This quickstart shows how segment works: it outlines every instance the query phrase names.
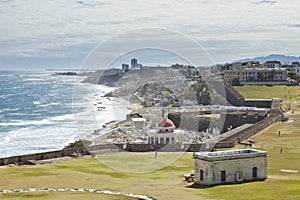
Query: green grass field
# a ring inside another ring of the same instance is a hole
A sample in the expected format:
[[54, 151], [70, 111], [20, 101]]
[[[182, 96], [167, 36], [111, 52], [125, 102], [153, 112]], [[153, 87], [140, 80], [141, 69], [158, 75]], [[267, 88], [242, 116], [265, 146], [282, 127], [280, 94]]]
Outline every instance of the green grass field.
[[1, 196], [1, 199], [5, 199], [3, 200], [10, 199], [20, 200], [27, 199], [37, 199], [50, 200], [57, 199], [72, 200], [76, 199], [87, 200], [94, 199], [113, 200], [136, 200], [136, 198], [125, 197], [121, 196], [104, 194], [92, 194], [68, 192], [37, 192], [35, 193], [19, 193], [5, 194]]
[[300, 102], [299, 94], [300, 94], [298, 87], [299, 86], [255, 86], [246, 85], [242, 86], [235, 86], [234, 88], [240, 92], [245, 98], [250, 99], [264, 99], [279, 98], [283, 100], [283, 104], [285, 108], [288, 104], [292, 104], [292, 105], [295, 109], [299, 109], [298, 103], [299, 104]]
[[234, 88], [238, 90], [243, 96], [249, 99], [272, 98], [279, 98], [283, 100], [284, 101], [295, 101], [297, 97], [297, 93], [298, 87], [296, 86], [255, 86], [246, 85], [242, 86], [235, 86]]
[[[154, 159], [154, 153], [145, 153], [141, 154], [131, 153], [124, 153], [107, 155], [97, 158], [80, 159], [51, 164], [28, 167], [20, 167], [0, 168], [0, 189], [33, 188], [42, 188], [46, 187], [53, 188], [83, 188], [106, 189], [145, 195], [153, 197], [157, 199], [198, 199], [251, 200], [261, 199], [274, 200], [279, 200], [283, 199], [296, 200], [300, 200], [300, 148], [299, 144], [300, 138], [300, 114], [295, 113], [290, 115], [290, 122], [281, 122], [273, 125], [251, 138], [255, 143], [252, 148], [264, 150], [268, 152], [268, 177], [265, 181], [197, 188], [190, 188], [183, 178], [183, 174], [188, 172], [193, 169], [193, 161], [191, 153], [178, 154], [179, 153], [158, 153], [157, 159]], [[53, 192], [37, 192], [39, 193], [0, 194], [0, 199], [95, 199], [133, 199], [131, 198], [110, 195], [87, 193]], [[265, 87], [266, 89], [261, 91], [259, 98], [265, 98], [270, 94], [264, 90], [276, 87]], [[151, 165], [162, 167], [162, 163], [171, 163], [161, 168], [153, 171], [149, 170]], [[298, 170], [298, 173], [293, 173], [281, 172], [280, 169], [294, 170]], [[140, 167], [143, 171], [143, 173], [131, 173]], [[247, 86], [249, 91], [256, 90], [254, 86]], [[285, 96], [284, 91], [272, 92]], [[296, 89], [291, 94], [297, 99]], [[279, 138], [278, 131], [282, 132]], [[283, 153], [279, 154], [282, 147]], [[254, 94], [247, 93], [249, 96]], [[132, 172], [128, 172], [130, 168]]]
[[[254, 199], [300, 199], [300, 173], [288, 173], [280, 172], [280, 169], [300, 170], [299, 160], [300, 149], [298, 142], [300, 138], [299, 130], [300, 126], [299, 120], [300, 116], [295, 116], [295, 121], [275, 124], [252, 138], [255, 141], [254, 148], [268, 151], [269, 155], [268, 162], [269, 175], [267, 181], [209, 187], [205, 187], [195, 189], [187, 187], [188, 185], [183, 179], [183, 174], [190, 171], [193, 167], [192, 153], [188, 153], [181, 155], [173, 153], [172, 157], [177, 156], [181, 157], [173, 163], [161, 169], [146, 173], [129, 173], [115, 170], [94, 158], [73, 160], [60, 163], [21, 168], [15, 167], [0, 169], [0, 174], [1, 178], [0, 189], [8, 189], [42, 187], [63, 188], [68, 187], [105, 189], [142, 194], [154, 197], [158, 199], [243, 199], [247, 200]], [[0, 199], [22, 199], [28, 198], [37, 199], [41, 198], [46, 199], [71, 199], [75, 197], [78, 199], [89, 199], [93, 198], [106, 199], [119, 199], [115, 196], [111, 196], [99, 194], [81, 193], [76, 193], [51, 192], [47, 193], [42, 193], [12, 194], [0, 195]], [[103, 156], [100, 160], [110, 161], [110, 164], [114, 167], [123, 163], [124, 167], [131, 163], [138, 163], [136, 160], [136, 153], [118, 154]], [[144, 154], [148, 158], [146, 163], [139, 163], [142, 165], [151, 165], [155, 153]], [[168, 159], [172, 153], [159, 153], [157, 157], [161, 159], [165, 158]], [[281, 130], [281, 137], [278, 136], [278, 130]], [[283, 148], [283, 154], [280, 154], [280, 148]]]

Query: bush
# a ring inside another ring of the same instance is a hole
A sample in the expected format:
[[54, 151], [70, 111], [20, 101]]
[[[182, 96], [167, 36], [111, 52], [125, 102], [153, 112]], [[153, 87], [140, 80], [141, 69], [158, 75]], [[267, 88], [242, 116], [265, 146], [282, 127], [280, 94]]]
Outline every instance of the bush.
[[75, 148], [87, 146], [88, 146], [93, 142], [86, 140], [76, 140], [75, 142], [71, 143], [69, 143], [66, 147], [65, 145], [64, 149]]

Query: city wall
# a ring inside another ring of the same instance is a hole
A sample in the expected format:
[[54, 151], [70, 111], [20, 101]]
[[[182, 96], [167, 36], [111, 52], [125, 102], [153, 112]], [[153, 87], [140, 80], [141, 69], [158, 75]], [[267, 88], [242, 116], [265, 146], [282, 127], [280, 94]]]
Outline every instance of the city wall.
[[1, 158], [0, 161], [0, 167], [1, 165], [16, 164], [28, 164], [28, 160], [40, 160], [58, 158], [68, 156], [74, 156], [74, 153], [79, 153], [83, 155], [87, 155], [90, 154], [88, 150], [84, 147], [78, 147], [80, 148], [76, 148], [66, 149], [54, 151], [39, 153], [32, 154], [26, 155], [14, 156], [6, 158]]
[[40, 160], [47, 159], [58, 158], [66, 156], [74, 156], [74, 153], [79, 153], [83, 155], [91, 155], [95, 156], [97, 151], [108, 152], [110, 151], [115, 152], [120, 152], [124, 151], [133, 152], [147, 152], [151, 151], [172, 152], [178, 152], [182, 151], [191, 152], [196, 152], [208, 150], [212, 150], [214, 148], [231, 148], [240, 142], [245, 140], [264, 129], [270, 125], [279, 121], [283, 119], [283, 114], [280, 112], [272, 112], [269, 117], [267, 117], [251, 126], [241, 131], [236, 134], [222, 140], [215, 144], [214, 143], [210, 144], [199, 143], [195, 144], [157, 144], [153, 145], [147, 144], [105, 144], [86, 147], [74, 148], [48, 152], [39, 153], [27, 155], [16, 156], [5, 158], [0, 158], [0, 165], [17, 164], [26, 164], [28, 160]]

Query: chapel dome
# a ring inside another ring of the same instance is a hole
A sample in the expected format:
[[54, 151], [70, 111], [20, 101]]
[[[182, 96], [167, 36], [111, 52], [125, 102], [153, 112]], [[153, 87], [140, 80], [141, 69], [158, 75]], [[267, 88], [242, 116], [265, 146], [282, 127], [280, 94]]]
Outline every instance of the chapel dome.
[[157, 127], [161, 128], [163, 127], [167, 128], [165, 127], [174, 128], [175, 128], [175, 126], [173, 122], [169, 119], [164, 119], [160, 121], [157, 125]]

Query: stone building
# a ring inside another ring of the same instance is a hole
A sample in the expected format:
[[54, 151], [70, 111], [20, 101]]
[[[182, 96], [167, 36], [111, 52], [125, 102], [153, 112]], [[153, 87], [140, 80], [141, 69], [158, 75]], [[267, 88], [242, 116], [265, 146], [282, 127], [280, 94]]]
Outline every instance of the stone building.
[[267, 153], [263, 151], [256, 150], [250, 149], [243, 149], [241, 150], [234, 150], [215, 152], [199, 152], [194, 155], [194, 170], [195, 174], [194, 179], [195, 184], [208, 185], [214, 185], [228, 183], [236, 183], [246, 181], [252, 181], [263, 180], [267, 178]]

